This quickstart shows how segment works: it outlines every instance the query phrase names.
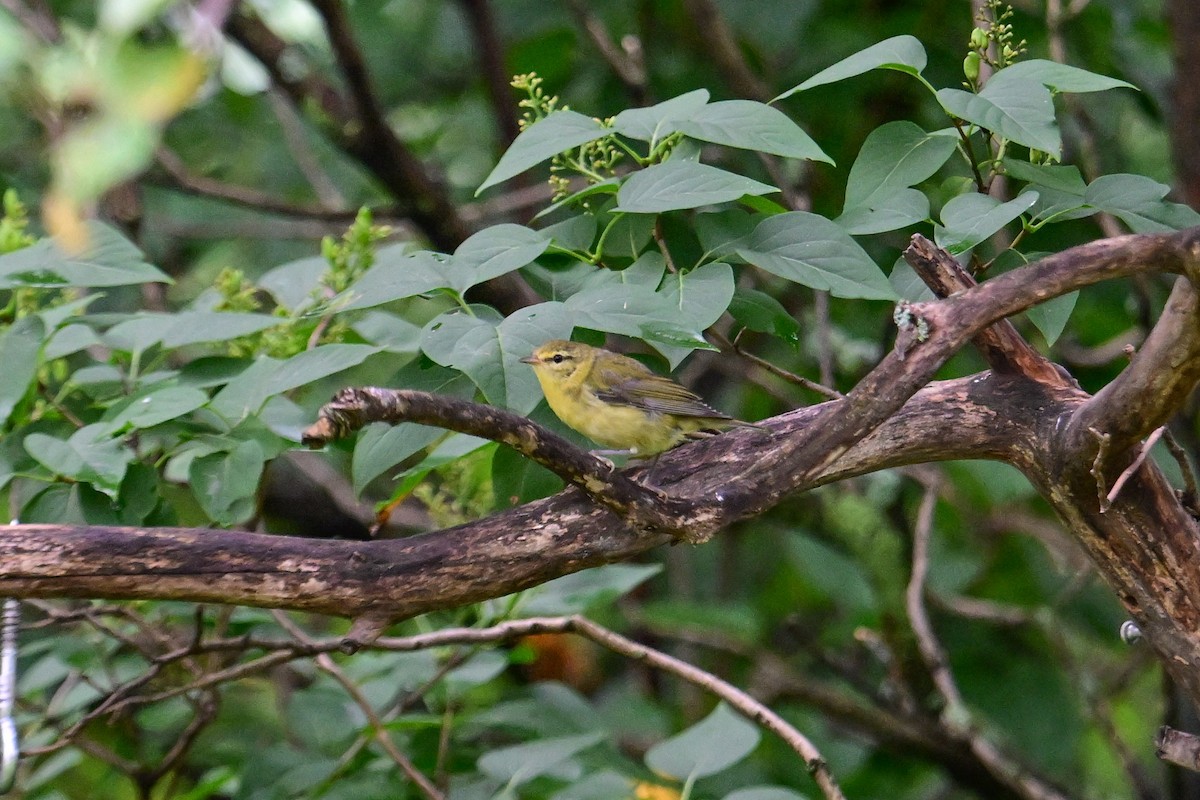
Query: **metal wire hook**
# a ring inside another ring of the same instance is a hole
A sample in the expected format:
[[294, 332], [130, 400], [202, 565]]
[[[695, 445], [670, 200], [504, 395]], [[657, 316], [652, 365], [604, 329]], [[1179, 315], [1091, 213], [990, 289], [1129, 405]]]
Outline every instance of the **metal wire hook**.
[[19, 601], [14, 598], [6, 598], [4, 602], [2, 615], [0, 619], [0, 794], [9, 793], [15, 784], [19, 753], [18, 733], [13, 716], [13, 707], [15, 695], [17, 638], [20, 616]]

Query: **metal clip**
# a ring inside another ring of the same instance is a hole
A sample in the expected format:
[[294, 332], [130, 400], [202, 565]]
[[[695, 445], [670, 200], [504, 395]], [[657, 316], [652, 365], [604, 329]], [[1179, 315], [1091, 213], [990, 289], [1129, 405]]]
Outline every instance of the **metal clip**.
[[17, 635], [20, 618], [20, 608], [18, 600], [10, 598], [4, 600], [2, 615], [0, 619], [0, 794], [9, 793], [15, 784], [19, 753], [18, 733], [13, 716], [13, 707], [16, 690], [16, 667]]

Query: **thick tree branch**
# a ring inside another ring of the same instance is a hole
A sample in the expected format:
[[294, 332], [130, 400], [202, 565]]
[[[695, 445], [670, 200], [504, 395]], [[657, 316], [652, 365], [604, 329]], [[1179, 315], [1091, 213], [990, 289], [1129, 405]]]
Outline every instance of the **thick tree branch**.
[[[1172, 673], [1196, 700], [1200, 691], [1200, 560], [1195, 557], [1200, 531], [1153, 464], [1144, 464], [1108, 512], [1099, 510], [1092, 476], [1062, 472], [1062, 422], [1088, 397], [1074, 388], [1041, 384], [1019, 375], [991, 373], [925, 385], [936, 369], [991, 322], [1043, 300], [1100, 280], [1146, 271], [1197, 273], [1199, 229], [1173, 234], [1125, 237], [1075, 248], [912, 311], [929, 329], [927, 341], [913, 333], [845, 398], [771, 419], [769, 436], [742, 429], [665, 453], [655, 469], [655, 482], [670, 494], [670, 508], [684, 508], [689, 536], [701, 537], [769, 508], [787, 494], [877, 469], [941, 459], [992, 458], [1018, 466], [1054, 507], [1112, 585]], [[289, 608], [385, 621], [507, 594], [583, 568], [627, 559], [670, 540], [666, 534], [631, 529], [628, 520], [571, 488], [559, 495], [453, 529], [401, 540], [366, 542], [317, 541], [208, 530], [14, 526], [0, 535], [0, 593], [21, 597], [95, 597], [178, 599]]]
[[1180, 410], [1200, 379], [1200, 296], [1189, 279], [1180, 277], [1177, 281], [1159, 320], [1126, 369], [1076, 412], [1071, 422], [1071, 434], [1081, 453], [1094, 452], [1097, 436], [1106, 436], [1110, 464], [1119, 467], [1125, 465], [1127, 451], [1152, 432], [1164, 425]]

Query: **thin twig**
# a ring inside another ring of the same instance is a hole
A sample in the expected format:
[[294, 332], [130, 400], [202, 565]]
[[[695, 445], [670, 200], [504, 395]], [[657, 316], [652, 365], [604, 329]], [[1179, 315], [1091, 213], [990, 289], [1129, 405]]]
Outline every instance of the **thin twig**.
[[817, 393], [830, 399], [843, 399], [844, 395], [836, 390], [822, 384], [800, 376], [774, 364], [742, 348], [736, 340], [732, 341], [715, 330], [709, 330], [708, 334], [710, 339], [722, 349], [736, 354], [776, 376], [788, 382]]
[[1155, 430], [1145, 441], [1134, 460], [1119, 476], [1106, 496], [1106, 503], [1102, 506], [1102, 510], [1109, 508], [1119, 494], [1121, 489], [1128, 480], [1142, 465], [1154, 444], [1161, 438], [1165, 430], [1165, 426]]

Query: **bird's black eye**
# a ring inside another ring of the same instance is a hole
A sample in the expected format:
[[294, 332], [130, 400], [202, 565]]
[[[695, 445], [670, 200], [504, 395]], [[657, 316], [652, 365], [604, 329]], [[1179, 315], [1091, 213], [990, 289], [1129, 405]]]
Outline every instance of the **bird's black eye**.
[[552, 357], [552, 361], [557, 364], [561, 363], [565, 360], [565, 356], [561, 353], [557, 353]]

